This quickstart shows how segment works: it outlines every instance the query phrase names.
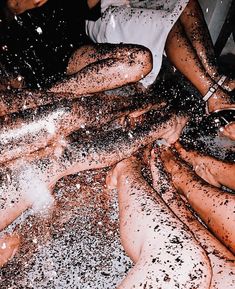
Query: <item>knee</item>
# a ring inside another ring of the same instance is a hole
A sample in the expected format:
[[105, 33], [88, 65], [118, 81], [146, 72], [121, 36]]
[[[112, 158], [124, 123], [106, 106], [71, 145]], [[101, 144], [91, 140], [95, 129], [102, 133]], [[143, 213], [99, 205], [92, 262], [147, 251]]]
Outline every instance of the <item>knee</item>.
[[143, 68], [145, 72], [145, 76], [146, 75], [152, 70], [153, 66], [153, 59], [151, 51], [148, 48], [144, 47], [143, 48], [142, 58]]
[[134, 51], [132, 54], [132, 58], [135, 62], [138, 67], [140, 67], [141, 71], [142, 77], [146, 76], [152, 69], [153, 67], [153, 60], [151, 51], [147, 48], [143, 46], [138, 46]]

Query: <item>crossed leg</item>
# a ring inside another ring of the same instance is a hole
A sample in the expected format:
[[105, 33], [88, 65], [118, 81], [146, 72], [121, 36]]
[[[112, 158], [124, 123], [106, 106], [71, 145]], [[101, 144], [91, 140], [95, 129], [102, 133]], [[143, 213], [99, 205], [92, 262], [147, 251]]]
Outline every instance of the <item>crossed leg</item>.
[[[13, 115], [15, 117], [7, 116], [0, 116], [0, 163], [12, 160], [45, 147], [50, 144], [60, 141], [73, 131], [84, 128], [88, 130], [101, 127], [103, 125], [120, 118], [125, 118], [131, 112], [135, 114], [141, 114], [149, 110], [153, 107], [160, 107], [163, 103], [156, 104], [157, 100], [145, 95], [135, 95], [130, 97], [124, 96], [100, 94], [102, 93], [75, 99], [65, 99], [42, 105], [34, 109], [21, 110]], [[27, 101], [27, 98], [20, 97], [22, 101]]]
[[[195, 86], [203, 95], [208, 91], [208, 87], [205, 86], [204, 91], [202, 84], [208, 82], [212, 86], [214, 82], [218, 82], [221, 77], [218, 67], [213, 45], [207, 25], [201, 8], [197, 0], [190, 0], [171, 31], [168, 36], [166, 44], [167, 55], [172, 62]], [[235, 80], [227, 77], [222, 86], [225, 89], [230, 91], [235, 88]], [[189, 62], [194, 69], [188, 70], [186, 75], [184, 69], [188, 69]], [[181, 50], [180, 56], [179, 58], [179, 52]]]

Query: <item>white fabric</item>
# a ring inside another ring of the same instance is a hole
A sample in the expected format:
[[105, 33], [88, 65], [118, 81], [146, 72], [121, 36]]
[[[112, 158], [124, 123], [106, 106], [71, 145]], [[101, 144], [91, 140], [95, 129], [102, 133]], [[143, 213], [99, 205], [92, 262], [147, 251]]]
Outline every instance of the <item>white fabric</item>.
[[101, 0], [101, 12], [103, 12], [110, 6], [116, 6], [129, 5], [129, 0]]
[[149, 85], [156, 79], [160, 69], [162, 61], [162, 57], [167, 36], [172, 27], [184, 9], [188, 2], [188, 0], [117, 0], [102, 0], [101, 2], [103, 10], [109, 5], [111, 5], [104, 12], [102, 17], [95, 22], [91, 21], [87, 21], [86, 26], [87, 33], [94, 42], [103, 43], [130, 43], [143, 45], [149, 48], [153, 55], [153, 69], [150, 74], [141, 81], [145, 87]]

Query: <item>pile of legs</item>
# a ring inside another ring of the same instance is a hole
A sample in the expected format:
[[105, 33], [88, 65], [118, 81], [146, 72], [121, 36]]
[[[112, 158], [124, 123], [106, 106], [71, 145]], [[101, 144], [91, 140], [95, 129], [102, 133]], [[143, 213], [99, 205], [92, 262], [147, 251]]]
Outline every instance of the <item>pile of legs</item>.
[[[188, 152], [176, 141], [189, 118], [186, 113], [180, 113], [151, 95], [119, 96], [112, 94], [98, 94], [74, 99], [63, 99], [31, 109], [24, 110], [1, 117], [1, 189], [0, 229], [2, 230], [15, 220], [21, 213], [30, 208], [41, 210], [48, 206], [53, 206], [52, 190], [57, 180], [66, 175], [86, 170], [115, 166], [107, 175], [107, 186], [117, 189], [119, 202], [120, 231], [123, 247], [135, 264], [118, 288], [235, 288], [235, 234], [233, 229], [235, 221], [235, 195], [224, 191], [219, 187], [224, 186], [235, 190], [234, 176], [235, 166], [192, 151]], [[1, 236], [0, 265], [2, 266], [16, 254], [21, 242], [19, 234], [14, 234]], [[142, 177], [141, 168], [142, 164], [151, 171], [152, 179], [151, 185]], [[158, 146], [155, 141], [164, 138], [171, 147]], [[41, 188], [37, 192], [35, 186]]]

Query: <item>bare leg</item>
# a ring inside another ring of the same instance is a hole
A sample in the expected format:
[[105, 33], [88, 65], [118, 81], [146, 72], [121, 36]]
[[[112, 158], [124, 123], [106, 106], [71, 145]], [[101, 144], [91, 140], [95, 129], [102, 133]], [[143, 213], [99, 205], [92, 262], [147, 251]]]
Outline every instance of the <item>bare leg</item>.
[[235, 190], [235, 164], [221, 161], [216, 159], [212, 157], [203, 155], [196, 151], [187, 151], [181, 146], [178, 141], [175, 146], [181, 158], [190, 164], [198, 175], [212, 185], [219, 187], [223, 185], [234, 190]]
[[55, 85], [49, 90], [52, 92], [69, 93], [73, 93], [77, 95], [87, 94], [111, 89], [122, 86], [125, 84], [136, 82], [142, 78], [150, 72], [152, 68], [152, 59], [150, 51], [148, 49], [141, 46], [133, 45], [126, 45], [120, 46], [109, 44], [97, 44], [95, 45], [88, 45], [79, 49], [72, 57], [69, 62], [67, 70], [68, 74], [77, 73], [62, 82]]
[[[208, 48], [204, 46], [210, 41], [206, 32], [205, 33], [207, 41], [204, 43], [205, 39], [201, 39], [203, 32], [199, 29], [202, 29], [203, 23], [201, 14], [197, 9], [198, 4], [194, 0], [189, 2], [189, 7], [186, 8], [182, 15], [182, 19], [178, 20], [173, 27], [168, 36], [165, 47], [166, 52], [169, 59], [178, 70], [183, 73], [197, 89], [201, 93], [202, 97], [206, 95], [210, 88], [215, 85], [215, 80], [210, 76], [216, 74], [215, 79], [218, 80], [218, 73], [214, 72], [216, 71], [215, 61], [212, 61], [213, 56], [212, 52], [206, 52]], [[219, 86], [207, 101], [207, 109], [210, 114], [218, 110], [231, 108], [235, 109], [235, 104], [231, 102], [231, 97]], [[222, 134], [233, 140], [235, 139], [235, 123], [231, 122], [223, 128]], [[209, 43], [209, 51], [211, 50], [211, 46]]]
[[2, 179], [0, 190], [1, 195], [0, 212], [0, 230], [9, 224], [24, 211], [31, 206], [38, 207], [51, 204], [50, 193], [51, 189], [57, 180], [66, 175], [89, 169], [94, 169], [109, 166], [132, 154], [141, 147], [149, 143], [158, 138], [166, 138], [175, 141], [175, 135], [179, 135], [187, 120], [185, 117], [169, 116], [162, 115], [156, 112], [155, 114], [151, 113], [145, 124], [141, 124], [131, 131], [124, 131], [123, 128], [105, 132], [98, 131], [87, 139], [83, 138], [76, 132], [66, 137], [62, 143], [53, 144], [43, 149], [10, 162], [1, 166], [0, 171], [1, 181]]
[[58, 83], [52, 87], [50, 91], [45, 92], [24, 90], [22, 91], [15, 91], [16, 96], [12, 97], [12, 92], [5, 91], [0, 100], [0, 116], [21, 110], [31, 108], [50, 103], [66, 98], [75, 98], [81, 95], [93, 93], [115, 88], [138, 81], [150, 72], [152, 68], [152, 59], [151, 52], [143, 46], [131, 45], [98, 44], [85, 46], [76, 51], [69, 61], [67, 69], [68, 75], [74, 74], [63, 81]]
[[235, 258], [233, 254], [221, 243], [201, 224], [188, 207], [174, 188], [170, 182], [166, 175], [162, 170], [162, 164], [160, 160], [152, 150], [150, 163], [151, 167], [151, 171], [153, 179], [153, 185], [154, 189], [158, 192], [166, 203], [170, 208], [184, 224], [188, 226], [189, 230], [190, 230], [206, 252], [210, 260], [212, 268], [212, 278], [211, 289], [223, 289], [225, 288], [230, 289], [234, 288], [235, 284]]
[[153, 104], [157, 107], [156, 100], [151, 97], [145, 96], [122, 96], [99, 94], [70, 100], [65, 99], [49, 104], [37, 107], [37, 109], [32, 109], [24, 110], [14, 114], [14, 117], [10, 116], [0, 117], [0, 163], [8, 161], [40, 149], [50, 144], [61, 140], [70, 133], [81, 128], [86, 128], [88, 130], [95, 127], [97, 128], [104, 124], [114, 120], [114, 119], [126, 116], [129, 112], [133, 112], [142, 114], [145, 110], [149, 110]]
[[161, 158], [167, 171], [171, 175], [172, 181], [177, 190], [185, 197], [191, 206], [209, 228], [216, 236], [223, 243], [233, 252], [235, 252], [235, 233], [234, 229], [235, 219], [235, 195], [224, 192], [208, 184], [198, 177], [185, 165], [177, 160], [177, 159], [170, 149], [164, 149], [161, 153]]
[[212, 41], [210, 35], [203, 13], [199, 4], [197, 0], [190, 0], [188, 4], [182, 13], [179, 19], [185, 33], [186, 38], [187, 37], [195, 51], [206, 72], [216, 81], [215, 77], [218, 77], [218, 68]]
[[119, 163], [107, 178], [107, 184], [116, 187], [118, 191], [119, 202], [120, 230], [122, 243], [127, 253], [134, 261], [135, 265], [123, 281], [118, 288], [122, 289], [127, 288], [195, 288], [210, 288], [211, 274], [210, 264], [204, 251], [198, 244], [192, 235], [187, 232], [187, 228], [183, 225], [162, 200], [143, 179], [139, 164], [135, 157], [132, 157]]
[[[199, 74], [211, 81], [211, 86], [214, 80], [217, 82], [221, 76], [218, 71], [218, 67], [211, 38], [200, 6], [197, 0], [190, 0], [188, 4], [182, 13], [179, 19], [173, 27], [172, 31], [169, 34], [166, 44], [166, 49], [168, 57], [176, 67], [180, 71], [192, 82], [203, 96], [208, 90], [206, 87], [207, 91], [203, 91], [202, 87], [200, 87], [200, 82], [204, 82], [202, 78]], [[233, 90], [235, 87], [235, 80], [227, 78], [223, 87], [229, 90]], [[193, 64], [189, 71], [184, 72], [187, 62]], [[176, 55], [179, 48], [182, 53], [178, 54], [178, 60]], [[199, 80], [193, 79], [199, 77]], [[198, 75], [194, 75], [195, 71]], [[181, 56], [185, 55], [185, 57]]]
[[[199, 4], [197, 0], [190, 0], [188, 4], [182, 13], [180, 17], [179, 22], [183, 25], [184, 31], [192, 45], [197, 55], [200, 60], [206, 71], [210, 76], [213, 80], [218, 81], [222, 75], [219, 75], [217, 63], [213, 45], [210, 35], [203, 13]], [[222, 87], [228, 90], [233, 90], [235, 87], [235, 80], [227, 78]]]
[[[215, 83], [208, 73], [206, 71], [190, 42], [185, 36], [185, 34], [179, 22], [177, 22], [172, 29], [168, 36], [166, 44], [166, 52], [168, 57], [175, 67], [187, 77], [190, 81], [198, 90], [203, 97], [208, 91]], [[229, 95], [219, 88], [218, 88], [208, 101], [208, 107], [209, 113], [223, 108], [235, 107], [235, 104], [232, 104]]]
[[[183, 117], [171, 116], [166, 121], [166, 117], [158, 115], [157, 118], [156, 115], [148, 120], [144, 131], [142, 126], [131, 131], [131, 140], [130, 137], [130, 132], [120, 129], [104, 133], [100, 132], [88, 140], [81, 140], [79, 135], [73, 134], [65, 139], [64, 146], [58, 145], [53, 145], [42, 150], [31, 154], [19, 160], [12, 161], [7, 165], [1, 166], [0, 175], [2, 180], [0, 190], [1, 197], [0, 210], [0, 231], [9, 224], [29, 207], [33, 207], [37, 211], [50, 207], [53, 203], [51, 195], [51, 188], [59, 178], [69, 174], [88, 169], [100, 168], [111, 165], [124, 158], [128, 157], [141, 147], [151, 142], [157, 138], [167, 138], [171, 139], [172, 135], [179, 134], [187, 119]], [[12, 255], [18, 249], [10, 245], [14, 242], [14, 235], [3, 240], [7, 246], [4, 250], [5, 257], [1, 261], [2, 266]], [[152, 121], [155, 120], [156, 124], [148, 125]]]

